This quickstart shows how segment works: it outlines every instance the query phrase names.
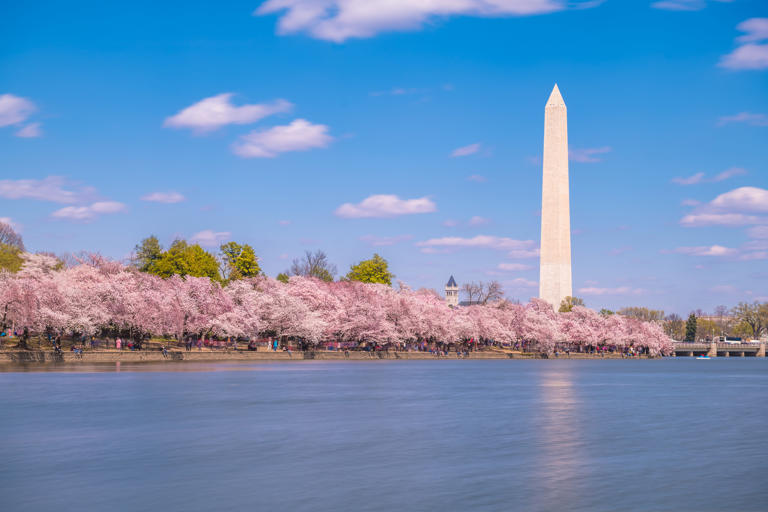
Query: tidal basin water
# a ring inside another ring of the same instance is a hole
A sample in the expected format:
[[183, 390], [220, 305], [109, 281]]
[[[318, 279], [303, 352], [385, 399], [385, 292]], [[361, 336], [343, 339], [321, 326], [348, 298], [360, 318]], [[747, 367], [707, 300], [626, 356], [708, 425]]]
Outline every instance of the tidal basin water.
[[116, 366], [38, 367], [0, 373], [0, 511], [132, 510], [191, 511], [252, 510], [277, 511], [561, 511], [768, 511], [768, 359], [723, 358], [710, 360], [678, 359], [648, 361], [606, 360], [307, 362], [264, 364], [212, 364], [172, 363]]

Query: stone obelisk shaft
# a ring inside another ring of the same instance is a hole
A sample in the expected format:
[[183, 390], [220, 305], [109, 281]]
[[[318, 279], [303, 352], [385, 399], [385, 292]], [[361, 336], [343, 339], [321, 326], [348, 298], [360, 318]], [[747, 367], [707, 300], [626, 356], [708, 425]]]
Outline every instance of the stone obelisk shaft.
[[563, 298], [572, 295], [569, 190], [567, 123], [567, 112], [565, 104], [556, 84], [545, 107], [545, 128], [543, 158], [543, 180], [541, 226], [540, 277], [539, 297], [551, 304], [557, 311]]

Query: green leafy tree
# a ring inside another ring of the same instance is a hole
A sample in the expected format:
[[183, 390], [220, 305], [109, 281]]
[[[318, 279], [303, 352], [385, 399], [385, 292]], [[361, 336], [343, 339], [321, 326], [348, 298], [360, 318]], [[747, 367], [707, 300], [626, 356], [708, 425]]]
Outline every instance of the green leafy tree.
[[197, 244], [189, 245], [185, 240], [176, 240], [167, 251], [163, 252], [161, 258], [154, 263], [150, 272], [165, 278], [175, 275], [201, 277], [208, 277], [214, 280], [221, 281], [218, 265], [216, 258]]
[[395, 276], [388, 270], [388, 262], [378, 254], [374, 254], [371, 259], [360, 261], [357, 265], [352, 265], [349, 272], [346, 276], [347, 280], [358, 281], [366, 283], [376, 283], [385, 284], [391, 286], [392, 280]]
[[156, 237], [153, 235], [144, 239], [135, 246], [132, 262], [134, 266], [143, 272], [154, 273], [153, 269], [157, 262], [162, 258], [163, 252], [163, 248]]
[[581, 298], [569, 296], [566, 296], [561, 302], [559, 309], [559, 312], [571, 312], [575, 306], [584, 306], [584, 302]]
[[606, 317], [615, 314], [615, 312], [611, 310], [604, 308], [602, 308], [599, 312], [600, 315]]
[[286, 273], [280, 273], [276, 276], [276, 280], [287, 284], [289, 281], [289, 275]]
[[253, 248], [249, 244], [241, 245], [235, 242], [229, 242], [220, 246], [223, 262], [223, 272], [228, 281], [255, 276], [262, 272]]
[[697, 318], [695, 313], [691, 313], [688, 318], [686, 323], [685, 330], [685, 341], [692, 342], [696, 340], [697, 324]]

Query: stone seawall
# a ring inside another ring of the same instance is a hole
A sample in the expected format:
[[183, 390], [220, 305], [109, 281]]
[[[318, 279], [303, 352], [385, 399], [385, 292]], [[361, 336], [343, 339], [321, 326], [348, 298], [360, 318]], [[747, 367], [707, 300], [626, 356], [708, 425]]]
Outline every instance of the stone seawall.
[[[10, 365], [36, 363], [88, 363], [145, 362], [261, 362], [314, 360], [342, 361], [346, 360], [363, 361], [388, 360], [436, 360], [457, 359], [455, 353], [439, 357], [427, 352], [379, 352], [372, 354], [362, 351], [350, 351], [346, 356], [344, 352], [330, 351], [300, 352], [238, 351], [188, 351], [170, 350], [166, 359], [160, 351], [87, 351], [80, 356], [68, 351], [58, 355], [51, 351], [20, 350], [16, 351], [0, 351], [0, 365]], [[534, 353], [491, 351], [471, 352], [467, 359], [537, 359], [544, 358], [542, 354]], [[557, 359], [621, 359], [619, 354], [600, 355], [574, 353], [569, 356], [561, 355]]]

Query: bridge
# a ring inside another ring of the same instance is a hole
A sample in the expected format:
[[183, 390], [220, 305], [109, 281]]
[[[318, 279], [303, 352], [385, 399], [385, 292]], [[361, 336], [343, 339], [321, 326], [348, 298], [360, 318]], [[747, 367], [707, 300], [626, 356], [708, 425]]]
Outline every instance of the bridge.
[[738, 344], [710, 342], [674, 342], [674, 351], [676, 356], [687, 356], [732, 357], [766, 357], [766, 342], [762, 341], [759, 343], [742, 343]]

